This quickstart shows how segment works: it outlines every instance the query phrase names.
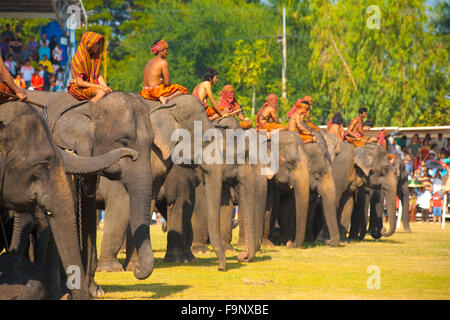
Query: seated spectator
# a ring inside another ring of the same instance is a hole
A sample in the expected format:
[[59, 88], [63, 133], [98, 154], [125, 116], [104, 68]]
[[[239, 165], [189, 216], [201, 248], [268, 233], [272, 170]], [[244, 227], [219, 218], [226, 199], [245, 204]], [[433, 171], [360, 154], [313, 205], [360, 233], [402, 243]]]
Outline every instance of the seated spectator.
[[422, 217], [423, 222], [427, 224], [429, 216], [431, 206], [431, 202], [432, 196], [430, 191], [429, 188], [420, 188], [425, 191], [418, 197], [417, 204], [421, 211]]
[[31, 80], [31, 88], [34, 90], [42, 91], [44, 86], [44, 79], [39, 75], [39, 71], [37, 70], [36, 70], [34, 75]]
[[48, 91], [55, 92], [56, 92], [56, 79], [55, 75], [51, 74], [53, 75], [50, 75], [50, 90]]
[[63, 52], [61, 48], [59, 43], [58, 42], [52, 51], [52, 57], [53, 61], [51, 61], [55, 64], [60, 65], [62, 61], [62, 56]]
[[44, 69], [42, 65], [43, 64], [39, 64], [38, 69], [37, 69], [39, 73], [39, 74], [42, 78], [44, 74]]
[[13, 55], [9, 53], [8, 58], [5, 62], [5, 65], [6, 67], [10, 72], [13, 77], [16, 75], [16, 69], [17, 63], [14, 59]]
[[44, 82], [43, 91], [49, 91], [50, 89], [50, 73], [47, 66], [45, 66], [42, 78], [44, 79]]
[[45, 69], [46, 66], [47, 68], [49, 73], [53, 74], [54, 73], [53, 68], [53, 66], [50, 60], [48, 60], [47, 54], [46, 56], [44, 53], [43, 58], [39, 63]]
[[27, 85], [24, 79], [23, 80], [23, 76], [22, 73], [18, 73], [15, 79], [14, 80], [17, 86], [19, 86], [21, 88], [26, 89], [27, 87]]
[[438, 134], [438, 139], [435, 141], [433, 142], [438, 145], [437, 146], [438, 150], [440, 150], [445, 147], [445, 140], [443, 138], [443, 134], [441, 133]]
[[49, 47], [45, 45], [45, 42], [44, 45], [40, 46], [38, 50], [39, 60], [39, 61], [43, 60], [43, 55], [47, 55], [45, 56], [49, 57], [51, 56], [50, 48]]
[[419, 142], [419, 138], [418, 134], [416, 134], [412, 137], [411, 142], [408, 147], [409, 148], [409, 152], [415, 159], [419, 153], [421, 146], [421, 145]]
[[22, 52], [22, 61], [28, 60], [27, 59], [31, 56], [36, 56], [37, 54], [38, 47], [37, 46], [37, 42], [33, 39], [35, 38], [31, 36], [29, 41], [27, 45], [25, 47]]
[[31, 65], [31, 61], [28, 59], [25, 64], [21, 67], [20, 72], [22, 75], [24, 80], [25, 80], [27, 88], [31, 86], [31, 80], [35, 71], [35, 69]]
[[405, 169], [408, 173], [409, 176], [413, 171], [413, 164], [412, 159], [410, 155], [410, 154], [405, 152], [404, 159]]
[[421, 152], [420, 150], [423, 159], [426, 160], [428, 159], [428, 155], [431, 149], [430, 143], [430, 139], [424, 139], [423, 146], [421, 148]]

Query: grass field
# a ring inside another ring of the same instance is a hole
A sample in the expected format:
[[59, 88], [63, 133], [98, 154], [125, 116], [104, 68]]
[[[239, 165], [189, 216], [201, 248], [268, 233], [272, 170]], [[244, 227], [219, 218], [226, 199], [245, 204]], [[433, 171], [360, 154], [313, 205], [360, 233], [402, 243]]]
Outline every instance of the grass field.
[[[278, 299], [288, 300], [305, 299], [450, 299], [450, 224], [444, 229], [438, 224], [411, 223], [412, 234], [404, 233], [401, 228], [392, 237], [373, 240], [369, 235], [364, 241], [341, 244], [338, 248], [316, 245], [300, 249], [288, 249], [284, 247], [275, 247], [263, 249], [252, 263], [239, 263], [236, 259], [238, 252], [227, 252], [227, 272], [217, 271], [217, 258], [213, 252], [197, 256], [197, 261], [189, 264], [167, 264], [163, 262], [166, 245], [166, 236], [159, 225], [151, 226], [151, 235], [156, 263], [153, 273], [148, 279], [141, 281], [135, 279], [132, 272], [96, 273], [96, 280], [103, 288], [106, 294], [103, 299], [220, 299], [228, 300], [237, 299], [253, 300]], [[378, 266], [380, 271], [380, 289], [369, 289], [367, 283], [373, 272], [368, 272], [368, 266]], [[233, 234], [233, 244], [236, 249], [238, 231], [236, 227]], [[123, 262], [125, 254], [119, 254], [119, 260]], [[99, 241], [103, 234], [99, 231]]]

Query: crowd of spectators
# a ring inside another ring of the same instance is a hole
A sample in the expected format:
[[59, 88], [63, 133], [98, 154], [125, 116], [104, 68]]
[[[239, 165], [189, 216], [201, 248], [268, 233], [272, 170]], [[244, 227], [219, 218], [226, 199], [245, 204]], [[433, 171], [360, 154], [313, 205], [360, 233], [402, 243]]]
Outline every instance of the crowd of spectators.
[[423, 222], [428, 222], [430, 213], [432, 214], [433, 222], [436, 223], [441, 222], [444, 202], [443, 201], [444, 191], [442, 187], [442, 181], [444, 176], [449, 174], [446, 167], [450, 153], [450, 139], [444, 139], [442, 133], [438, 133], [437, 137], [434, 140], [428, 132], [422, 140], [417, 133], [409, 140], [405, 135], [397, 137], [393, 136], [389, 137], [387, 146], [386, 146], [388, 153], [401, 157], [405, 164], [405, 168], [408, 173], [408, 179], [411, 187], [410, 210], [412, 212], [420, 211]]
[[48, 91], [65, 91], [62, 79], [64, 69], [62, 65], [63, 55], [63, 51], [55, 35], [51, 40], [47, 39], [47, 35], [42, 33], [38, 43], [32, 35], [26, 43], [18, 33], [12, 29], [10, 24], [5, 24], [1, 34], [0, 47], [2, 56], [6, 67], [10, 72], [18, 86], [31, 90]]

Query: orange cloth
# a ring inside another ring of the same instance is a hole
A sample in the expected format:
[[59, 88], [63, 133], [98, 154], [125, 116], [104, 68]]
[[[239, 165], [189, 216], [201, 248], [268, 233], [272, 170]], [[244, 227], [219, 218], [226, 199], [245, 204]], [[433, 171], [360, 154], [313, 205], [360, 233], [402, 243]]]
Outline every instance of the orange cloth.
[[311, 122], [306, 122], [307, 125], [314, 130], [318, 132], [319, 132], [319, 129], [316, 125]]
[[15, 83], [18, 87], [23, 88], [25, 89], [26, 87], [26, 83], [24, 79], [19, 76], [17, 76], [14, 80]]
[[[0, 90], [4, 92], [10, 94], [14, 94], [15, 96], [15, 92], [7, 85], [4, 82], [0, 81]], [[9, 100], [11, 98], [8, 96], [0, 93], [0, 104], [5, 102]]]
[[366, 143], [366, 141], [362, 140], [358, 140], [354, 138], [347, 135], [346, 134], [345, 139], [346, 141], [352, 144], [356, 147], [360, 147], [365, 145]]
[[283, 129], [288, 129], [283, 124], [279, 124], [275, 123], [271, 122], [273, 123], [266, 123], [258, 127], [259, 130], [267, 130], [269, 132], [273, 130], [285, 128]]
[[184, 95], [189, 93], [189, 92], [186, 88], [180, 85], [176, 84], [172, 84], [168, 86], [162, 84], [157, 87], [153, 88], [143, 88], [141, 92], [139, 92], [139, 95], [146, 99], [158, 101], [160, 96], [161, 97], [165, 97], [169, 96], [178, 91], [182, 91]]
[[[31, 84], [33, 87], [43, 85], [44, 83], [44, 79], [40, 76], [33, 76], [31, 80]], [[33, 90], [43, 91], [43, 87], [41, 87], [39, 88]]]
[[[299, 132], [299, 134], [301, 138], [304, 143], [308, 140], [310, 140], [315, 136], [307, 134], [306, 134]], [[310, 142], [312, 141], [307, 141]]]
[[[100, 71], [100, 64], [103, 51], [103, 36], [94, 32], [85, 32], [75, 54], [71, 62], [71, 71], [76, 76], [90, 83], [97, 84]], [[94, 97], [98, 89], [93, 87], [80, 87], [72, 81], [66, 90], [78, 100], [89, 100]], [[93, 46], [100, 41], [101, 41], [100, 53], [96, 59], [92, 58], [89, 53], [89, 49], [93, 47]]]
[[249, 129], [252, 128], [252, 124], [251, 120], [247, 119], [248, 120], [240, 121], [240, 125], [243, 130]]

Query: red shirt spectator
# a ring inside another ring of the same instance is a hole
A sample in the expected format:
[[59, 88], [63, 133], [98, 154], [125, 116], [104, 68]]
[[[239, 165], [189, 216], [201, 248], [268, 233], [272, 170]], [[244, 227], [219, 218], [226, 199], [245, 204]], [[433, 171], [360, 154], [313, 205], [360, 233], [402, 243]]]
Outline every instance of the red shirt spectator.
[[432, 207], [442, 207], [442, 202], [439, 194], [437, 193], [435, 193], [432, 197]]
[[37, 90], [42, 91], [43, 89], [44, 83], [44, 79], [40, 76], [39, 75], [37, 71], [33, 77], [32, 76], [31, 83], [31, 87], [35, 90]]

